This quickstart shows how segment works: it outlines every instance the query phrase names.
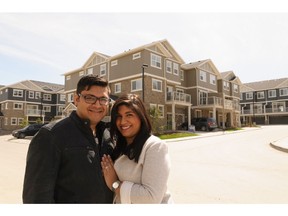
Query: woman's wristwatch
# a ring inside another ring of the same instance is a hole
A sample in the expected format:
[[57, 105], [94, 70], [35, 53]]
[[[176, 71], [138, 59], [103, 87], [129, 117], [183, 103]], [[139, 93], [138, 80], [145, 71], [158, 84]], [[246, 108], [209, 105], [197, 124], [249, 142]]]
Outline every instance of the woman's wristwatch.
[[112, 184], [112, 191], [115, 192], [115, 190], [119, 188], [121, 182], [118, 180], [116, 181]]

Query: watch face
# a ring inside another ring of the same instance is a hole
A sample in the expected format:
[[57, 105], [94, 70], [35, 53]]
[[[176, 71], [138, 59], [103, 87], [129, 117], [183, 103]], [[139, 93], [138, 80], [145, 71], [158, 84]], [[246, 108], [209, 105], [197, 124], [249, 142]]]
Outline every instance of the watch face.
[[117, 181], [113, 183], [112, 187], [115, 189], [117, 189], [119, 186], [119, 182]]

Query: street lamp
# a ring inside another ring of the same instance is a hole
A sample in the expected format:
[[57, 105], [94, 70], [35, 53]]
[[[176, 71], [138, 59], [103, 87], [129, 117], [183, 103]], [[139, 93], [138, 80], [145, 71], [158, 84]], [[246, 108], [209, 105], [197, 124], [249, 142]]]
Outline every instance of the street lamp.
[[255, 122], [256, 124], [255, 117], [255, 103], [257, 95], [257, 92], [253, 91], [253, 123], [252, 121], [253, 127]]
[[143, 64], [142, 67], [142, 99], [144, 103], [144, 69], [148, 67], [148, 64]]

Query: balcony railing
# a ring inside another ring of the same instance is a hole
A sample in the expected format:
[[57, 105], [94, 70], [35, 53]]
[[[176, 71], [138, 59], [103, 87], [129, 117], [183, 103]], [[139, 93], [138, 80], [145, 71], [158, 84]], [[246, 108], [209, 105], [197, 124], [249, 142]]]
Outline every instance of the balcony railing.
[[46, 111], [42, 110], [42, 114], [41, 112], [41, 110], [35, 109], [28, 109], [26, 113], [27, 116], [41, 116], [41, 114], [43, 115], [46, 113], [44, 112]]
[[284, 108], [269, 108], [263, 109], [265, 108], [261, 109], [254, 109], [254, 111], [253, 113], [253, 109], [243, 110], [242, 110], [241, 114], [251, 115], [256, 114], [256, 115], [263, 114], [279, 114], [283, 113], [284, 114], [288, 113], [288, 107]]
[[[223, 107], [223, 98], [214, 96], [212, 97], [210, 97], [202, 99], [202, 101], [200, 98], [200, 105], [203, 106], [212, 106]], [[236, 102], [231, 100], [225, 99], [224, 102], [224, 107], [225, 109], [236, 110], [240, 111], [240, 104]]]
[[177, 92], [168, 92], [167, 94], [166, 101], [169, 102], [173, 102], [186, 103], [190, 103], [191, 105], [191, 95], [183, 93]]

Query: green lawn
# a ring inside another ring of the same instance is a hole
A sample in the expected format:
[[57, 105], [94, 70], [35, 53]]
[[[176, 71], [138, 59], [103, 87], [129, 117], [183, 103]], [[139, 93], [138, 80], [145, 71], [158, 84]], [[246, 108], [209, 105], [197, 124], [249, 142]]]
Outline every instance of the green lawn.
[[157, 136], [161, 139], [170, 139], [179, 138], [193, 136], [198, 136], [198, 135], [194, 133], [190, 133], [186, 132], [188, 133], [184, 132], [180, 132], [182, 133], [175, 133], [165, 134], [159, 135]]

